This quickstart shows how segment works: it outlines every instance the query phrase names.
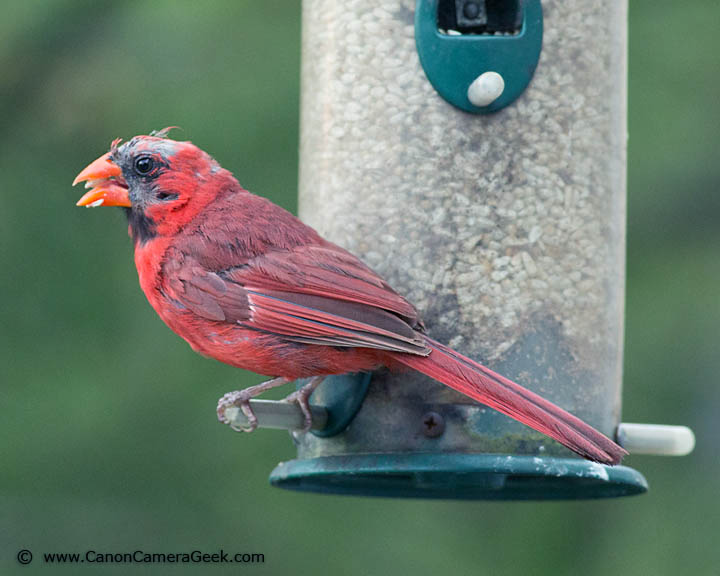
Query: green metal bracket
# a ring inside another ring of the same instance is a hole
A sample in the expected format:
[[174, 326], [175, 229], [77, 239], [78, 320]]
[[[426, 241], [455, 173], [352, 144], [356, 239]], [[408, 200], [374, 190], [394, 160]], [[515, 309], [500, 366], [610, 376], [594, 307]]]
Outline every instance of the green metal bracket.
[[[519, 3], [522, 13], [522, 23], [517, 33], [500, 35], [488, 34], [459, 34], [455, 35], [440, 31], [438, 27], [438, 0], [417, 0], [415, 18], [415, 31], [416, 45], [422, 66], [431, 84], [442, 97], [455, 106], [470, 113], [485, 114], [500, 110], [518, 98], [530, 83], [537, 65], [542, 47], [543, 21], [540, 0], [525, 0]], [[494, 73], [502, 78], [499, 95], [487, 105], [477, 106], [472, 103], [468, 95], [468, 90], [473, 83], [486, 73]]]

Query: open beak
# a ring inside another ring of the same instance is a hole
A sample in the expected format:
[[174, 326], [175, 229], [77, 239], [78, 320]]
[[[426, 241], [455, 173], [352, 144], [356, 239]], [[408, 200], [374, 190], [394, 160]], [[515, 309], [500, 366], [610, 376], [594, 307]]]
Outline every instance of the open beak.
[[131, 207], [127, 184], [123, 179], [121, 169], [110, 158], [109, 152], [93, 162], [80, 172], [73, 182], [73, 186], [80, 182], [85, 182], [85, 188], [90, 188], [80, 199], [77, 203], [78, 206], [92, 207], [103, 206], [118, 206]]

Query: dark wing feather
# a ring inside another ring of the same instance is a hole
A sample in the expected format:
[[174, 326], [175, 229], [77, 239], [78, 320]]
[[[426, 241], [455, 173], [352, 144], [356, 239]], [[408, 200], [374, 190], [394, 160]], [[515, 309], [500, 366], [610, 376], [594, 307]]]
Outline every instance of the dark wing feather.
[[335, 301], [329, 298], [287, 292], [283, 293], [271, 291], [264, 293], [253, 290], [247, 293], [251, 308], [251, 318], [247, 325], [287, 337], [292, 340], [315, 344], [351, 347], [363, 347], [428, 355], [430, 351], [420, 333], [414, 331], [398, 317], [384, 310], [356, 303]]
[[339, 301], [359, 303], [391, 312], [405, 319], [412, 327], [421, 326], [416, 310], [409, 302], [395, 292], [385, 281], [353, 255], [333, 245], [323, 246], [310, 245], [297, 248], [293, 250], [271, 252], [255, 259], [250, 265], [224, 272], [228, 278], [239, 282], [251, 289], [276, 290], [324, 297]]
[[311, 344], [344, 347], [362, 347], [427, 355], [430, 350], [420, 332], [422, 328], [414, 308], [373, 272], [353, 256], [337, 247], [307, 246], [265, 254], [252, 259], [242, 266], [217, 272], [210, 271], [198, 263], [197, 258], [175, 249], [164, 267], [171, 297], [198, 315], [211, 320], [237, 323], [245, 327], [277, 335], [293, 341]]

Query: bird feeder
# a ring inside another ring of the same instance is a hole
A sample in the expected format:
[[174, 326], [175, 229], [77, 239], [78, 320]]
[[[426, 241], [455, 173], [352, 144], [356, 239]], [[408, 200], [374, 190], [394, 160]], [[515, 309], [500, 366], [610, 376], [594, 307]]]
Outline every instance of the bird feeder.
[[[549, 399], [633, 451], [679, 453], [692, 450], [692, 432], [684, 428], [620, 424], [625, 251], [627, 14], [624, 0], [603, 5], [576, 0], [458, 0], [369, 0], [353, 3], [334, 0], [303, 2], [300, 216], [329, 239], [355, 253], [419, 308], [430, 335]], [[641, 473], [626, 466], [609, 467], [582, 460], [550, 439], [417, 373], [379, 373], [330, 377], [311, 398], [318, 419], [312, 431], [294, 434], [298, 459], [280, 464], [269, 478], [274, 486], [315, 492], [407, 497], [500, 499], [555, 499], [608, 497], [643, 493], [648, 487]]]

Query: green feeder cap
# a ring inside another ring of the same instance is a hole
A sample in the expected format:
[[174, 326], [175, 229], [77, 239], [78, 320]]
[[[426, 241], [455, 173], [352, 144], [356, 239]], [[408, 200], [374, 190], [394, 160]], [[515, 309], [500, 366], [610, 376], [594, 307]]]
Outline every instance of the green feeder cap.
[[482, 454], [425, 453], [421, 454], [362, 454], [322, 457], [280, 463], [270, 475], [271, 485], [283, 488], [302, 491], [365, 496], [445, 499], [508, 500], [563, 500], [604, 498], [633, 495], [646, 492], [648, 488], [645, 478], [636, 470], [623, 466], [612, 467], [573, 458], [534, 457], [522, 455]]

